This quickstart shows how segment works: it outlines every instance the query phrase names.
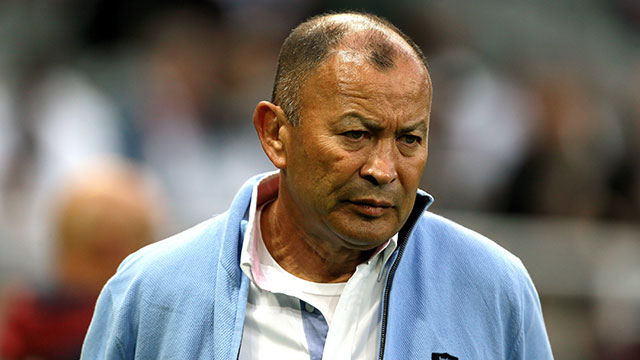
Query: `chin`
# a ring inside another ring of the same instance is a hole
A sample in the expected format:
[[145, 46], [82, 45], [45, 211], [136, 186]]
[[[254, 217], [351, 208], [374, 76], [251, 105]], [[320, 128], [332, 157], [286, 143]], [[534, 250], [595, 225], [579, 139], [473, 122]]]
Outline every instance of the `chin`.
[[346, 232], [341, 234], [343, 239], [349, 244], [351, 248], [359, 250], [369, 250], [374, 249], [383, 244], [393, 236], [396, 232], [378, 232], [366, 231], [364, 232]]
[[339, 220], [330, 225], [331, 230], [342, 239], [347, 247], [359, 250], [371, 250], [383, 244], [399, 231], [398, 220], [396, 217], [388, 216], [382, 218], [365, 220], [361, 217], [350, 214], [342, 214], [333, 220]]

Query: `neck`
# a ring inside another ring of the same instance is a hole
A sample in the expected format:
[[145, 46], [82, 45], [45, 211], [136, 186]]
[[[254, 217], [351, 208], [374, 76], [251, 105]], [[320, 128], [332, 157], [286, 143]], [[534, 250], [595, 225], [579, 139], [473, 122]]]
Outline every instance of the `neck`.
[[292, 211], [286, 207], [285, 202], [279, 197], [283, 194], [281, 190], [276, 200], [266, 205], [262, 212], [260, 223], [262, 235], [265, 245], [271, 255], [282, 268], [297, 277], [310, 281], [322, 283], [334, 283], [347, 281], [355, 271], [356, 267], [370, 257], [375, 249], [366, 251], [343, 248], [331, 248], [326, 240], [311, 236], [304, 231], [301, 222], [296, 221]]

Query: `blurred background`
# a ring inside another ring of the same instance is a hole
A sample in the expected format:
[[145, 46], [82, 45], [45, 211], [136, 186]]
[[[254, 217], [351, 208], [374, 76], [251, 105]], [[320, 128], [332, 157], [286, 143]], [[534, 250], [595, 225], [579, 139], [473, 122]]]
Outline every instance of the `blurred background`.
[[279, 47], [291, 28], [310, 15], [332, 10], [364, 10], [386, 17], [416, 40], [428, 58], [434, 86], [429, 158], [421, 187], [437, 197], [432, 211], [448, 216], [494, 239], [524, 261], [539, 291], [552, 346], [557, 359], [640, 359], [640, 0], [430, 1], [192, 0], [188, 1], [148, 0], [1, 0], [0, 5], [0, 359], [46, 358], [51, 359], [76, 358], [99, 290], [125, 255], [144, 245], [191, 226], [227, 208], [235, 192], [249, 176], [274, 168], [262, 152], [250, 121], [256, 102], [270, 98]]

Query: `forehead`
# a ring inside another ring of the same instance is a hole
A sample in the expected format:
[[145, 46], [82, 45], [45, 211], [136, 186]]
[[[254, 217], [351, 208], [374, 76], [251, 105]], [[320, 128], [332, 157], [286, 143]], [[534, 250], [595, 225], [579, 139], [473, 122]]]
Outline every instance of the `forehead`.
[[394, 107], [402, 107], [409, 103], [426, 106], [427, 112], [430, 107], [430, 100], [431, 86], [428, 73], [421, 62], [410, 56], [398, 56], [394, 61], [394, 66], [388, 69], [380, 70], [371, 65], [363, 52], [345, 48], [341, 48], [333, 51], [329, 57], [316, 70], [312, 72], [301, 90], [303, 111], [308, 106], [314, 106], [316, 101], [344, 101], [351, 100], [357, 102], [361, 100], [372, 102], [380, 108], [390, 105]]

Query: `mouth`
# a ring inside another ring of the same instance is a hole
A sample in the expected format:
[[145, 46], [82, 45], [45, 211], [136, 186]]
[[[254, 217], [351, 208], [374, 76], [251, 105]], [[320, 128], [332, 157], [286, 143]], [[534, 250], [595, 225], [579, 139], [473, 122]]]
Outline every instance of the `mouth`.
[[370, 199], [359, 199], [347, 201], [354, 206], [357, 212], [368, 217], [372, 217], [373, 218], [382, 216], [386, 212], [393, 208], [394, 208], [393, 204], [387, 201], [382, 200]]

